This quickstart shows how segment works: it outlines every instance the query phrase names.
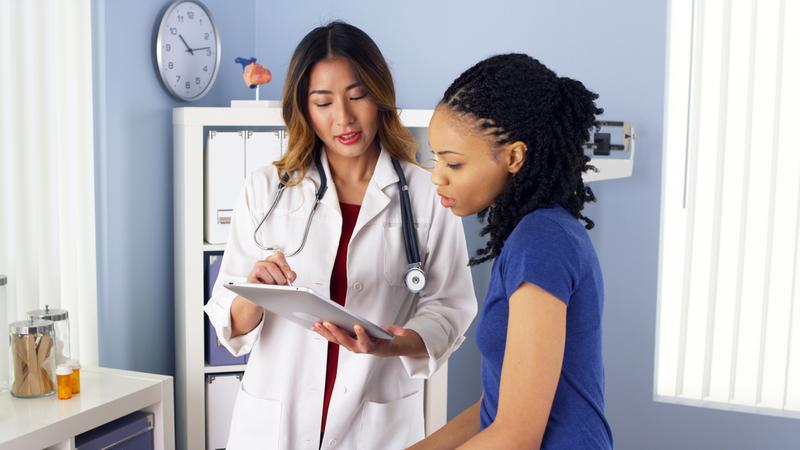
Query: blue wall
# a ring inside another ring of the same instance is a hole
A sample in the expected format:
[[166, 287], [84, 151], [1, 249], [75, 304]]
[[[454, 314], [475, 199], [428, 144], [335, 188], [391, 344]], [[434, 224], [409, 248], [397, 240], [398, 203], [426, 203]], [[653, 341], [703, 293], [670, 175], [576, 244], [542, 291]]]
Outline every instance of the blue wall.
[[[94, 26], [96, 153], [96, 169], [99, 347], [101, 364], [112, 367], [169, 374], [174, 372], [174, 335], [172, 135], [172, 108], [187, 105], [170, 97], [162, 86], [154, 61], [154, 32], [161, 14], [170, 2], [162, 0], [142, 0], [135, 3], [97, 0], [93, 4]], [[206, 4], [221, 26], [223, 60], [215, 88], [195, 106], [227, 106], [229, 99], [249, 95], [249, 90], [241, 83], [241, 67], [232, 62], [234, 53], [249, 54], [254, 50], [254, 21], [240, 19], [252, 16], [253, 1], [237, 1], [238, 10], [226, 6], [231, 2], [207, 0]]]
[[[456, 75], [482, 58], [499, 52], [520, 51], [533, 55], [562, 75], [576, 77], [601, 95], [598, 103], [606, 109], [605, 118], [631, 120], [639, 133], [634, 177], [593, 186], [600, 201], [586, 212], [598, 225], [591, 233], [606, 277], [605, 352], [607, 383], [607, 409], [618, 449], [798, 449], [800, 429], [796, 420], [662, 404], [652, 401], [659, 219], [666, 15], [665, 1], [618, 0], [597, 2], [575, 0], [492, 2], [410, 0], [402, 2], [329, 1], [283, 2], [206, 0], [218, 23], [223, 43], [223, 65], [214, 90], [197, 105], [227, 106], [230, 99], [253, 97], [242, 85], [238, 66], [225, 63], [235, 55], [254, 54], [273, 71], [273, 81], [262, 92], [262, 98], [278, 99], [291, 52], [304, 33], [332, 19], [344, 19], [364, 29], [379, 44], [393, 71], [401, 108], [431, 108]], [[108, 366], [164, 373], [173, 373], [172, 183], [171, 107], [186, 105], [172, 100], [164, 91], [153, 68], [151, 36], [158, 15], [168, 1], [145, 0], [135, 4], [96, 0], [96, 68], [98, 264], [101, 363]], [[449, 410], [451, 417], [479, 396], [479, 359], [471, 329], [467, 343], [450, 360]], [[480, 266], [473, 271], [479, 298], [485, 293], [489, 265]], [[480, 245], [476, 220], [465, 220], [471, 251]]]

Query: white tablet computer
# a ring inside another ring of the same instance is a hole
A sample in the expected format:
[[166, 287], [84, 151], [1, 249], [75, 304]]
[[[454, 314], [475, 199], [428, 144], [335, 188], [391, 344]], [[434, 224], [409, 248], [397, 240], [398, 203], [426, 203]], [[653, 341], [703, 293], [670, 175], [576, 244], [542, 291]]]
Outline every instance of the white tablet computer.
[[224, 284], [224, 287], [278, 315], [310, 330], [315, 322], [324, 321], [333, 323], [345, 330], [351, 332], [357, 324], [362, 326], [371, 337], [391, 340], [394, 336], [383, 328], [349, 311], [342, 306], [309, 288], [292, 286], [242, 283], [231, 282]]

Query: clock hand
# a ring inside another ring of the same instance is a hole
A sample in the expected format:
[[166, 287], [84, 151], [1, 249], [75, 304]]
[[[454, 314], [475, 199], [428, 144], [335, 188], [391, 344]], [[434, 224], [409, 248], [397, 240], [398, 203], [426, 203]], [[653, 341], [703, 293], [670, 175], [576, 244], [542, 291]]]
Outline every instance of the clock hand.
[[193, 51], [182, 36], [183, 35], [179, 34], [179, 37], [186, 47], [188, 52], [193, 55], [194, 54]]
[[196, 48], [190, 49], [194, 51], [201, 50], [210, 49], [210, 47], [204, 47], [200, 48]]

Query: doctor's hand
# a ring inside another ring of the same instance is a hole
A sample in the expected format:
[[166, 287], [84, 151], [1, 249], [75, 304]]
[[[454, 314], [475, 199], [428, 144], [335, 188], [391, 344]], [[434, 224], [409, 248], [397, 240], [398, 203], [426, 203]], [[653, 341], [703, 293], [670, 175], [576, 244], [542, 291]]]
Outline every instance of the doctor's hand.
[[384, 357], [395, 356], [427, 356], [427, 350], [422, 339], [416, 331], [396, 325], [383, 326], [385, 329], [396, 337], [391, 340], [381, 339], [370, 337], [364, 328], [358, 325], [354, 326], [355, 338], [350, 335], [347, 331], [330, 322], [315, 322], [313, 330], [329, 341], [344, 347], [354, 353], [367, 354]]
[[247, 278], [248, 283], [268, 284], [277, 285], [286, 285], [296, 280], [297, 275], [290, 267], [283, 253], [277, 252], [267, 258], [256, 262]]

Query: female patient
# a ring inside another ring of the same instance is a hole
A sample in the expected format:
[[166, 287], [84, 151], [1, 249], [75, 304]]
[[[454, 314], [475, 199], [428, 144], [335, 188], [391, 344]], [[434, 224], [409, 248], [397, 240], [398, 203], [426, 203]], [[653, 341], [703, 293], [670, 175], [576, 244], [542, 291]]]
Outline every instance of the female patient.
[[446, 91], [431, 120], [428, 138], [438, 161], [432, 175], [443, 205], [459, 217], [477, 213], [488, 222], [482, 232], [491, 238], [471, 261], [472, 265], [494, 259], [490, 284], [477, 330], [477, 343], [482, 356], [483, 397], [440, 430], [411, 448], [488, 448], [607, 449], [612, 447], [611, 431], [604, 415], [604, 379], [601, 348], [601, 318], [603, 306], [603, 280], [598, 260], [586, 230], [594, 223], [581, 213], [585, 203], [596, 200], [591, 190], [582, 182], [582, 173], [591, 168], [581, 146], [600, 111], [594, 104], [597, 96], [577, 81], [560, 77], [533, 58], [519, 53], [489, 57], [463, 73]]

